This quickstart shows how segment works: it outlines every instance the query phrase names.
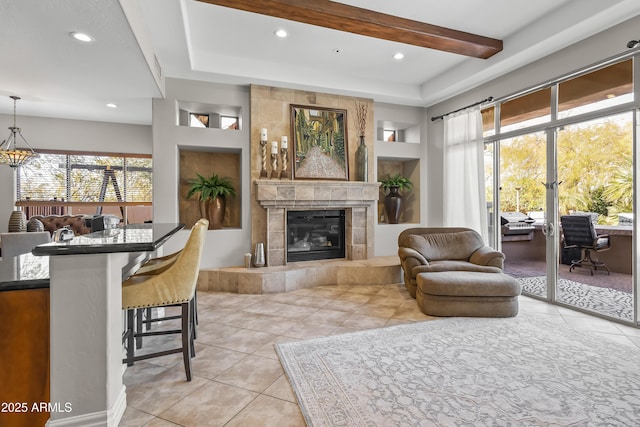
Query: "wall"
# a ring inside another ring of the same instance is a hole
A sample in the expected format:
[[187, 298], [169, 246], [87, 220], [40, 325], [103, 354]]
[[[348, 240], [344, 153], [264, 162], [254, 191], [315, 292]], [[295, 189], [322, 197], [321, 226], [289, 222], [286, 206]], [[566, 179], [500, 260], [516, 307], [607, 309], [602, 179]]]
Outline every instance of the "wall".
[[[640, 17], [636, 17], [617, 26], [593, 36], [515, 71], [436, 105], [429, 107], [427, 111], [429, 117], [441, 115], [491, 96], [497, 99], [513, 94], [596, 63], [620, 53], [627, 51], [626, 44], [629, 40], [637, 39], [640, 25]], [[427, 138], [427, 181], [429, 203], [427, 207], [428, 226], [439, 226], [443, 224], [442, 198], [443, 154], [442, 148], [443, 140], [443, 120], [434, 122], [428, 121]]]
[[[22, 130], [23, 135], [27, 141], [35, 150], [45, 149], [74, 150], [152, 154], [151, 126], [75, 120], [20, 116], [18, 104], [17, 124]], [[15, 182], [14, 171], [6, 165], [0, 165], [0, 230], [6, 233], [10, 214], [14, 208], [13, 203], [15, 199]], [[0, 130], [13, 125], [13, 115], [0, 115]], [[0, 134], [0, 139], [4, 140], [10, 134], [7, 129], [5, 134]], [[22, 147], [19, 141], [18, 147]]]
[[[17, 123], [23, 130], [24, 136], [34, 149], [58, 149], [153, 154], [154, 168], [154, 221], [159, 222], [175, 222], [179, 220], [178, 190], [179, 178], [179, 147], [201, 150], [214, 149], [241, 150], [242, 179], [239, 194], [241, 206], [241, 228], [208, 231], [206, 253], [202, 261], [202, 268], [241, 265], [243, 253], [252, 252], [251, 236], [250, 181], [249, 141], [258, 142], [259, 136], [250, 137], [250, 128], [259, 130], [261, 126], [252, 126], [250, 116], [249, 87], [216, 84], [175, 79], [167, 79], [167, 99], [154, 99], [153, 104], [153, 126], [21, 116], [18, 114]], [[240, 107], [242, 119], [242, 131], [224, 131], [217, 129], [196, 129], [177, 126], [178, 101], [208, 104], [220, 104]], [[0, 166], [0, 230], [6, 231], [15, 193], [13, 170], [5, 166]], [[424, 117], [423, 109], [389, 104], [370, 104], [369, 117], [383, 117], [414, 123]], [[397, 227], [405, 229], [406, 225], [391, 226], [379, 231], [376, 224], [375, 239], [375, 256], [396, 254]], [[349, 140], [352, 151], [349, 155], [351, 175], [355, 156], [355, 134], [352, 111], [354, 98], [344, 97], [336, 105], [335, 96], [324, 95], [317, 101], [320, 106], [341, 106], [348, 109]], [[367, 134], [367, 144], [369, 148], [369, 182], [376, 180], [373, 124], [371, 120], [371, 134]], [[188, 230], [184, 230], [167, 242], [164, 248], [165, 254], [180, 249], [186, 241]], [[268, 124], [270, 140], [279, 139], [279, 132], [288, 136], [289, 124], [288, 114], [276, 128]], [[401, 144], [412, 151], [404, 157], [417, 158], [420, 154], [421, 144]], [[0, 129], [6, 129], [12, 125], [12, 116], [0, 115]], [[387, 145], [382, 151], [390, 155], [397, 151]], [[310, 105], [307, 99], [297, 99], [295, 103]], [[8, 129], [5, 134], [0, 134], [2, 140], [8, 136]], [[284, 111], [288, 113], [288, 105]]]
[[[397, 164], [406, 164], [413, 168], [419, 169], [419, 179], [411, 178], [414, 183], [413, 191], [409, 195], [407, 202], [414, 201], [410, 209], [414, 211], [407, 223], [391, 224], [376, 222], [375, 229], [375, 245], [374, 250], [376, 256], [385, 256], [396, 255], [398, 250], [397, 239], [398, 235], [405, 229], [425, 224], [427, 220], [427, 207], [429, 203], [427, 196], [427, 187], [429, 167], [427, 163], [427, 140], [426, 108], [414, 107], [382, 103], [375, 103], [375, 115], [374, 119], [377, 129], [377, 139], [375, 143], [375, 165], [386, 164], [387, 166]], [[397, 140], [406, 142], [392, 142], [382, 141], [382, 128], [404, 129], [404, 137]], [[374, 168], [376, 181], [384, 176], [384, 172]], [[380, 198], [384, 199], [384, 194], [380, 192]]]
[[[179, 177], [178, 158], [179, 148], [241, 150], [242, 185], [240, 193], [242, 208], [240, 229], [210, 230], [208, 234], [202, 268], [210, 268], [242, 265], [242, 254], [253, 251], [254, 242], [265, 241], [266, 222], [264, 209], [259, 206], [251, 194], [254, 190], [252, 181], [259, 177], [261, 162], [259, 135], [261, 127], [267, 128], [269, 141], [278, 140], [285, 134], [292, 145], [290, 130], [290, 104], [313, 105], [346, 109], [349, 147], [349, 168], [351, 180], [354, 175], [354, 163], [357, 138], [353, 119], [355, 98], [261, 86], [238, 86], [172, 79], [167, 79], [167, 98], [154, 100], [153, 138], [154, 170], [154, 219], [159, 222], [171, 222], [179, 220], [178, 197]], [[196, 103], [241, 106], [242, 123], [240, 131], [225, 131], [214, 129], [194, 129], [177, 125], [179, 103]], [[418, 125], [410, 130], [411, 138], [418, 140], [420, 136], [425, 134], [424, 109], [390, 104], [380, 104], [380, 115], [377, 106], [371, 100], [357, 99], [370, 105], [366, 139], [369, 150], [369, 182], [376, 182], [376, 154], [374, 150], [378, 143], [374, 139], [374, 120], [390, 120]], [[377, 225], [374, 232], [375, 246], [374, 255], [391, 255], [397, 252], [397, 234], [408, 225], [388, 225], [383, 231]], [[388, 156], [401, 155], [408, 159], [418, 159], [425, 151], [422, 144], [401, 144], [396, 147], [385, 148]], [[171, 252], [180, 248], [189, 233], [185, 230], [166, 243], [164, 252]]]
[[[222, 85], [204, 82], [175, 79], [166, 79], [166, 99], [153, 99], [153, 149], [154, 171], [153, 193], [154, 201], [154, 222], [179, 222], [179, 152], [181, 148], [197, 151], [221, 151], [240, 152], [241, 183], [237, 191], [241, 207], [240, 228], [233, 228], [208, 231], [200, 268], [208, 268], [243, 265], [243, 254], [252, 251], [251, 242], [250, 204], [249, 199], [251, 185], [249, 179], [249, 138], [251, 126], [249, 102], [249, 88], [245, 86]], [[180, 103], [194, 105], [209, 105], [232, 106], [239, 109], [241, 120], [241, 130], [227, 130], [208, 128], [194, 128], [178, 125]], [[164, 245], [164, 252], [169, 253], [181, 249], [186, 241], [190, 230], [181, 231]]]
[[[368, 146], [368, 180], [372, 181], [374, 176], [373, 169], [374, 147], [372, 142], [374, 137], [373, 124], [374, 109], [372, 100], [296, 90], [254, 85], [251, 89], [251, 153], [251, 182], [259, 178], [262, 165], [260, 143], [260, 129], [265, 127], [268, 131], [268, 141], [280, 141], [281, 136], [288, 136], [289, 147], [293, 147], [293, 139], [291, 133], [290, 104], [331, 108], [346, 110], [347, 144], [348, 152], [347, 156], [349, 180], [355, 180], [355, 155], [359, 141], [357, 130], [355, 126], [355, 101], [366, 104], [368, 111], [365, 141], [369, 141]], [[251, 207], [251, 219], [253, 226], [251, 239], [254, 244], [258, 242], [265, 242], [267, 235], [267, 218], [266, 211], [252, 196]], [[267, 145], [267, 156], [270, 152]], [[288, 168], [291, 170], [291, 160]]]

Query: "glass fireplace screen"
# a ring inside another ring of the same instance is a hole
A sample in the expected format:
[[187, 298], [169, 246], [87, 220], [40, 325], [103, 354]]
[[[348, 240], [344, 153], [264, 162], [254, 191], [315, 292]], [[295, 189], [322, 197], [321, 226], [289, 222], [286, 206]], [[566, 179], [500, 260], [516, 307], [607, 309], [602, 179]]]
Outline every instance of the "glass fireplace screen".
[[287, 211], [287, 262], [298, 261], [341, 258], [345, 258], [345, 210], [318, 210], [310, 211]]

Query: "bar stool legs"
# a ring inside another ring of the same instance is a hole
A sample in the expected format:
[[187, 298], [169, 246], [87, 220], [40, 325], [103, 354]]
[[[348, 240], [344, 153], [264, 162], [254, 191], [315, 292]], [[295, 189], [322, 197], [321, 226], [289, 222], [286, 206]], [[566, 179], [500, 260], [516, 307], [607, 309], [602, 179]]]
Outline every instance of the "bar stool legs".
[[[180, 329], [150, 331], [146, 332], [140, 332], [136, 330], [138, 323], [135, 318], [137, 309], [128, 309], [126, 314], [127, 316], [127, 328], [123, 341], [126, 342], [126, 356], [122, 361], [129, 366], [133, 366], [134, 362], [177, 353], [182, 353], [187, 381], [191, 381], [192, 376], [191, 371], [191, 358], [195, 356], [194, 333], [194, 299], [192, 298], [189, 302], [180, 304], [182, 314], [170, 317], [177, 319], [181, 319], [181, 325]], [[140, 337], [153, 336], [157, 336], [181, 333], [181, 347], [135, 356], [136, 343], [136, 339]]]

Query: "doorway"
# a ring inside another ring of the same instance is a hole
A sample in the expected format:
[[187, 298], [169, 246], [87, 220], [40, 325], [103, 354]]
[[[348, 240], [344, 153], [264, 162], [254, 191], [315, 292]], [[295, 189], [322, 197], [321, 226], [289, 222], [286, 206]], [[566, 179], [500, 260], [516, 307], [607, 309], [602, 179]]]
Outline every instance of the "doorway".
[[[601, 316], [635, 324], [636, 303], [634, 273], [635, 268], [634, 209], [634, 111], [627, 111], [501, 139], [486, 144], [485, 155], [487, 194], [491, 242], [505, 254], [505, 272], [518, 280], [523, 288], [523, 294]], [[586, 252], [584, 248], [568, 245], [561, 224], [561, 216], [589, 216], [596, 237], [601, 240], [608, 239], [607, 247]], [[595, 267], [576, 262], [588, 256], [596, 263]]]

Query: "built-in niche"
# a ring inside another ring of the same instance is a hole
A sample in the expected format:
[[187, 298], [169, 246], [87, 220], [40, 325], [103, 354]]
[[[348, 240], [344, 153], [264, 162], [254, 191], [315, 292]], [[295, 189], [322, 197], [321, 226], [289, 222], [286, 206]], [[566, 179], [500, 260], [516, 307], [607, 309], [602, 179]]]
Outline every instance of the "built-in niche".
[[416, 124], [385, 120], [378, 120], [376, 124], [376, 140], [388, 142], [415, 143], [420, 143], [420, 127]]
[[[405, 191], [401, 193], [403, 197], [403, 206], [399, 221], [399, 223], [420, 223], [420, 159], [403, 159], [378, 157], [377, 166], [377, 172], [378, 180], [399, 174], [402, 176], [410, 179], [413, 185], [412, 191], [409, 192]], [[378, 223], [388, 223], [384, 209], [384, 199], [387, 194], [381, 187], [380, 190], [378, 204]]]
[[196, 173], [206, 177], [216, 174], [220, 177], [228, 177], [235, 189], [237, 194], [235, 198], [227, 196], [227, 202], [225, 218], [222, 228], [241, 228], [241, 150], [226, 150], [214, 149], [206, 150], [202, 148], [180, 148], [179, 180], [179, 217], [181, 222], [190, 227], [201, 217], [199, 200], [197, 194], [188, 199], [186, 197], [190, 186], [188, 180], [196, 177]]

